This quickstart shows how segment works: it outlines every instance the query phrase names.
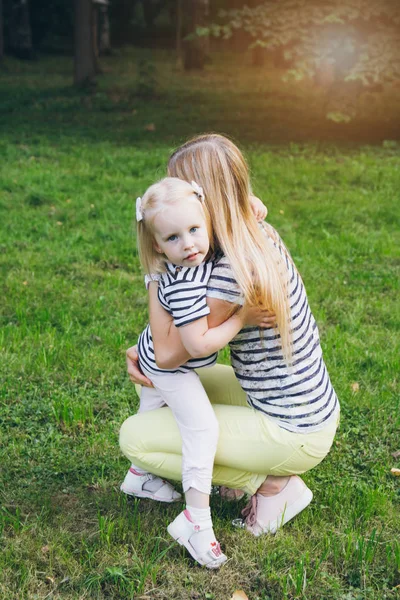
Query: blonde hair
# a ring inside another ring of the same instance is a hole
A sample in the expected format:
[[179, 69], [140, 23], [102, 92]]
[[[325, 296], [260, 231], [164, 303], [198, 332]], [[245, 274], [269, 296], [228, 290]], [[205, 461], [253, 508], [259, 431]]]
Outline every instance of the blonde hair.
[[154, 218], [166, 208], [183, 199], [187, 199], [187, 201], [197, 201], [201, 204], [203, 211], [210, 242], [210, 248], [213, 249], [212, 230], [210, 216], [206, 207], [199, 197], [194, 188], [187, 181], [174, 177], [167, 177], [150, 186], [141, 199], [141, 205], [142, 219], [137, 222], [137, 243], [140, 260], [145, 273], [160, 273], [165, 272], [165, 256], [159, 253], [155, 248], [154, 225]]
[[288, 293], [288, 269], [279, 251], [272, 242], [275, 238], [272, 228], [265, 223], [266, 234], [257, 223], [252, 211], [250, 203], [251, 190], [248, 167], [242, 154], [234, 143], [226, 137], [216, 134], [207, 134], [192, 139], [176, 150], [169, 159], [168, 174], [188, 181], [195, 180], [203, 187], [205, 194], [205, 202], [211, 217], [215, 242], [229, 260], [234, 276], [243, 294], [245, 303], [275, 312], [284, 357], [289, 363], [292, 353], [291, 314]]

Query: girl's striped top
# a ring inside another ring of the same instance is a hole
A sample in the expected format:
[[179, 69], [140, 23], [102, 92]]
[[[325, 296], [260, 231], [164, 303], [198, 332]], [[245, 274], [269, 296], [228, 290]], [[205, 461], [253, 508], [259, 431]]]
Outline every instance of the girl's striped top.
[[[335, 418], [339, 409], [339, 404], [323, 360], [317, 325], [311, 312], [302, 280], [287, 251], [279, 235], [271, 227], [271, 235], [264, 229], [270, 243], [275, 245], [285, 261], [289, 272], [289, 292], [292, 321], [293, 355], [291, 367], [286, 364], [283, 357], [279, 334], [273, 329], [264, 329], [261, 338], [259, 328], [249, 327], [242, 329], [230, 343], [231, 362], [237, 378], [246, 394], [250, 405], [278, 423], [281, 427], [291, 431], [305, 433], [323, 429], [331, 418]], [[208, 296], [236, 303], [243, 304], [243, 297], [226, 256], [216, 258], [207, 289]]]
[[[209, 314], [210, 310], [207, 305], [206, 300], [207, 284], [211, 274], [213, 263], [211, 259], [195, 267], [180, 267], [166, 262], [166, 272], [162, 274], [158, 288], [158, 299], [165, 310], [173, 316], [174, 324], [178, 327], [184, 326]], [[138, 344], [139, 364], [149, 372], [155, 374], [185, 372], [198, 368], [211, 366], [216, 363], [217, 353], [198, 359], [191, 359], [186, 363], [174, 370], [161, 369], [156, 365], [153, 341], [149, 324], [139, 338]]]

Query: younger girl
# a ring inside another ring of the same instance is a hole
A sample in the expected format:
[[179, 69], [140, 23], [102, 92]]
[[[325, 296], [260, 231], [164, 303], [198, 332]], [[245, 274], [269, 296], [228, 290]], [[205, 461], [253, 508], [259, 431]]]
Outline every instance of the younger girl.
[[[214, 536], [209, 505], [212, 471], [218, 439], [218, 423], [208, 398], [194, 369], [214, 365], [217, 357], [216, 352], [227, 344], [243, 327], [250, 314], [244, 309], [237, 311], [219, 326], [209, 330], [207, 319], [209, 311], [206, 301], [207, 285], [212, 269], [211, 227], [202, 189], [195, 183], [190, 184], [177, 178], [166, 178], [148, 188], [142, 199], [137, 199], [136, 210], [139, 252], [142, 264], [147, 273], [145, 285], [157, 285], [154, 280], [158, 281], [158, 301], [172, 317], [184, 346], [192, 358], [175, 369], [163, 369], [157, 364], [150, 325], [146, 328], [139, 338], [138, 349], [140, 366], [143, 372], [151, 381], [154, 387], [142, 387], [139, 412], [143, 412], [169, 406], [177, 422], [182, 439], [182, 484], [187, 504], [186, 508], [168, 527], [169, 533], [201, 564], [215, 569], [227, 560]], [[180, 495], [165, 481], [142, 470], [139, 459], [131, 467], [121, 487], [122, 491], [132, 495], [167, 501], [179, 500]]]

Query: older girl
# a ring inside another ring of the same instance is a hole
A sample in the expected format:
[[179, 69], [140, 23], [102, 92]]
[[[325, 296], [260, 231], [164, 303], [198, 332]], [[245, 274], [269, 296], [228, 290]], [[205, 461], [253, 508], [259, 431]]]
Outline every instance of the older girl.
[[[338, 421], [339, 405], [323, 360], [317, 326], [310, 310], [302, 280], [288, 252], [276, 231], [270, 226], [261, 227], [252, 220], [249, 201], [250, 187], [248, 172], [243, 156], [235, 145], [225, 137], [213, 134], [199, 137], [185, 144], [172, 155], [168, 166], [169, 174], [189, 181], [195, 179], [203, 186], [217, 246], [222, 253], [214, 264], [207, 288], [208, 304], [210, 308], [209, 326], [215, 326], [227, 319], [233, 305], [246, 303], [270, 310], [276, 314], [277, 327], [271, 332], [265, 333], [254, 327], [244, 327], [230, 342], [232, 368], [215, 365], [200, 378], [211, 401], [219, 423], [219, 438], [214, 466], [213, 482], [234, 488], [240, 488], [253, 495], [245, 512], [247, 529], [255, 535], [275, 531], [307, 506], [312, 498], [312, 493], [298, 475], [316, 466], [327, 454], [332, 444]], [[175, 440], [176, 429], [165, 409], [161, 409], [150, 424], [140, 415], [131, 416], [122, 426], [120, 439], [122, 451], [132, 460], [144, 445], [147, 451], [141, 455], [149, 471], [176, 479], [180, 462], [179, 447]], [[156, 360], [166, 368], [173, 368], [189, 358], [168, 315], [157, 301], [157, 290], [150, 290], [151, 324], [156, 324], [159, 334], [154, 337]], [[169, 441], [162, 448], [163, 462], [153, 460], [153, 451], [158, 427], [169, 428]], [[144, 382], [135, 366], [135, 349], [130, 352], [132, 379]]]

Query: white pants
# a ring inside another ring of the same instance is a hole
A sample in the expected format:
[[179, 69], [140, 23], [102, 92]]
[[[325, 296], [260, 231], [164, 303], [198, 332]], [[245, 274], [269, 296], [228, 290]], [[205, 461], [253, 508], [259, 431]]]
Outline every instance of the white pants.
[[[182, 484], [184, 493], [190, 488], [194, 488], [203, 493], [210, 494], [214, 459], [218, 442], [219, 428], [218, 421], [210, 402], [197, 374], [193, 371], [184, 373], [154, 375], [142, 368], [145, 375], [152, 381], [155, 388], [141, 387], [139, 414], [160, 408], [166, 405], [170, 408], [177, 423], [182, 440]], [[169, 435], [166, 428], [165, 435]]]

